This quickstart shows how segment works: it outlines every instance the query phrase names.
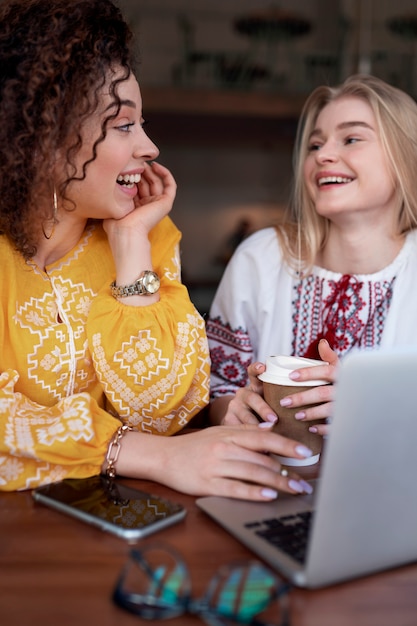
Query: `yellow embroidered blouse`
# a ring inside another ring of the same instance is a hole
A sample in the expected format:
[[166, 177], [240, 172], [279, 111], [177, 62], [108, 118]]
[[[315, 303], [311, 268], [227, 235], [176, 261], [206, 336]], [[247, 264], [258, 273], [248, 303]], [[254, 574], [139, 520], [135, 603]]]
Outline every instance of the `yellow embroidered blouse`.
[[24, 489], [68, 477], [84, 477], [100, 473], [110, 439], [122, 421], [143, 432], [170, 435], [180, 430], [208, 401], [209, 361], [204, 322], [189, 299], [187, 291], [180, 281], [179, 243], [180, 233], [168, 216], [150, 232], [154, 270], [161, 276], [160, 302], [143, 307], [127, 306], [111, 297], [110, 284], [115, 278], [114, 262], [106, 236], [100, 224], [88, 226], [79, 244], [63, 258], [42, 271], [15, 252], [6, 237], [0, 236], [0, 490]]

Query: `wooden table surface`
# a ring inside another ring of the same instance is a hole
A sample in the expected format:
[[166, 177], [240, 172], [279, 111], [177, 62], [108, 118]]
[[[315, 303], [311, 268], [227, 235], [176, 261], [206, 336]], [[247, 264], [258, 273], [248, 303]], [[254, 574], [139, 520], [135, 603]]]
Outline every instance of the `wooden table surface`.
[[[34, 502], [30, 492], [0, 493], [0, 623], [5, 626], [43, 626], [48, 623], [57, 626], [131, 626], [148, 623], [113, 605], [110, 594], [130, 548], [123, 540]], [[321, 590], [309, 591], [294, 588], [290, 593], [292, 626], [417, 626], [417, 565], [411, 565]], [[125, 483], [182, 502], [188, 512], [185, 520], [143, 540], [140, 545], [158, 541], [167, 542], [182, 553], [190, 569], [195, 598], [202, 594], [211, 576], [220, 565], [238, 559], [245, 559], [253, 556], [247, 549], [198, 509], [193, 498], [152, 483], [130, 480]], [[201, 624], [200, 619], [192, 615], [165, 621], [173, 626]]]

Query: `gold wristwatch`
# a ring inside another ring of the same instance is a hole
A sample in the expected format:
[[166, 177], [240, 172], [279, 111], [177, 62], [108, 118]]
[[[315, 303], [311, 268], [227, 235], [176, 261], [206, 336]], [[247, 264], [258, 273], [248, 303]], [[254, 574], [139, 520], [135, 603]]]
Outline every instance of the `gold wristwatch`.
[[155, 272], [146, 269], [141, 275], [133, 284], [125, 286], [117, 286], [114, 280], [110, 287], [112, 296], [116, 298], [122, 298], [137, 295], [151, 295], [156, 293], [160, 287], [160, 280], [158, 276]]

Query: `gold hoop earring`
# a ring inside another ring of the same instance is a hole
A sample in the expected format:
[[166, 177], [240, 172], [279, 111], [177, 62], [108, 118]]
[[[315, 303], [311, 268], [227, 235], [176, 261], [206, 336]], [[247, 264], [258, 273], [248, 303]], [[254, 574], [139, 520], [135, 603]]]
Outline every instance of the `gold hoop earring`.
[[49, 241], [52, 237], [55, 231], [55, 227], [58, 222], [57, 216], [58, 212], [58, 202], [56, 190], [55, 186], [54, 185], [53, 196], [53, 208], [52, 227], [51, 231], [48, 236], [45, 231], [44, 225], [42, 223], [42, 229], [44, 237]]

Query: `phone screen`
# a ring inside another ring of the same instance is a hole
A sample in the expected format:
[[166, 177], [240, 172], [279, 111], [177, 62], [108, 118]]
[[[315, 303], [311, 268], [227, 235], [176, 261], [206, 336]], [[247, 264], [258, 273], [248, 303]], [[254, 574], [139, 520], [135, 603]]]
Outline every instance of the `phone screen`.
[[84, 479], [68, 479], [37, 488], [32, 493], [35, 500], [129, 540], [137, 539], [163, 528], [184, 518], [186, 511], [182, 505], [170, 501], [164, 498], [126, 486], [116, 480], [112, 480], [100, 475]]

